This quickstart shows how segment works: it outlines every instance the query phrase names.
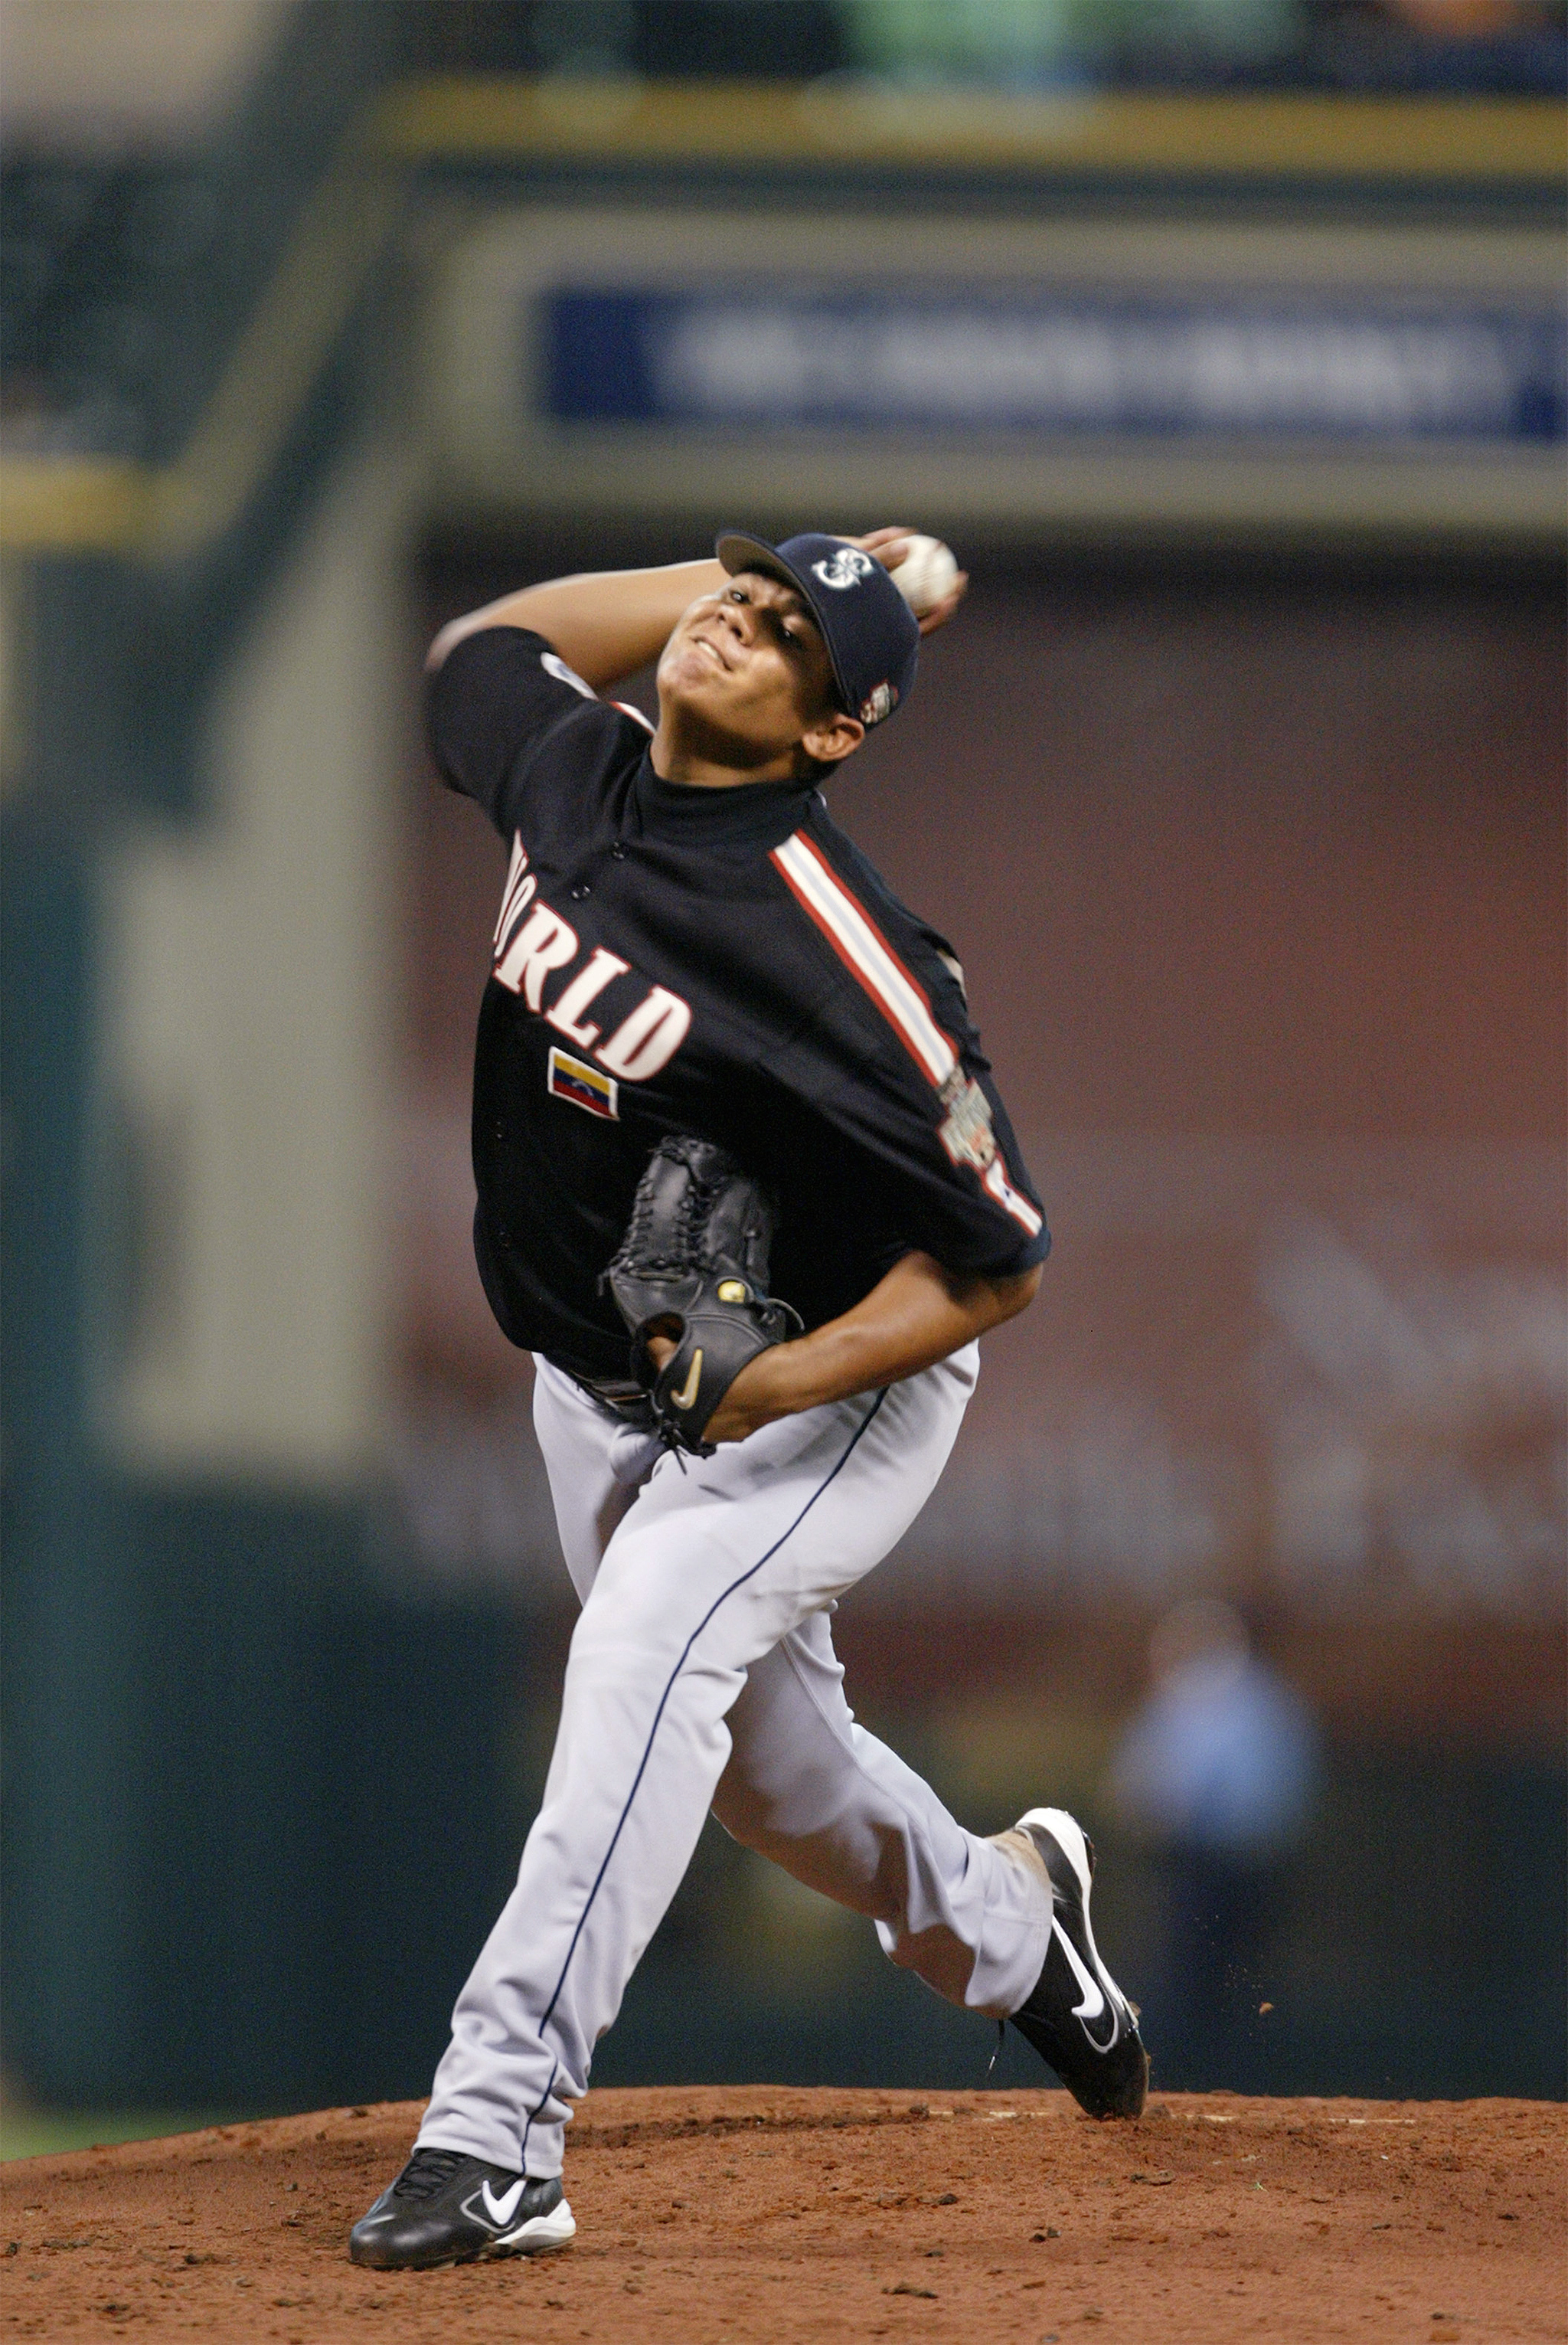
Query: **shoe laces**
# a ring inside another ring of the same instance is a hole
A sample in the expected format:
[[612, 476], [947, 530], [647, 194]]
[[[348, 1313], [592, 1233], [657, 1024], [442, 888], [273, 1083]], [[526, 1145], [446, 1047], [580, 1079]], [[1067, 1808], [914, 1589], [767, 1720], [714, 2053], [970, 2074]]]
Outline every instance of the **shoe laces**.
[[395, 2196], [416, 2200], [427, 2199], [435, 2196], [450, 2183], [458, 2169], [466, 2161], [463, 2154], [432, 2147], [416, 2149], [393, 2188]]

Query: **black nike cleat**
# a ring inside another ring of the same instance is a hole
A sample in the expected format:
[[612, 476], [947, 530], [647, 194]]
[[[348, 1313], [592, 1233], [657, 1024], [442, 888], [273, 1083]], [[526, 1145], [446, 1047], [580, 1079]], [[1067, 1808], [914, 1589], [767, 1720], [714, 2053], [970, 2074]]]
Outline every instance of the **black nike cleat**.
[[1138, 2117], [1145, 2105], [1150, 2062], [1138, 2033], [1136, 2011], [1112, 1980], [1096, 1949], [1088, 1915], [1094, 1851], [1079, 1824], [1065, 1811], [1042, 1807], [1027, 1812], [1011, 1832], [996, 1836], [999, 1844], [1044, 1871], [1053, 1892], [1053, 1926], [1045, 1964], [1032, 1994], [1010, 2018], [1088, 2114], [1098, 2118]]
[[486, 2256], [541, 2253], [567, 2246], [576, 2228], [559, 2178], [531, 2179], [460, 2153], [426, 2147], [416, 2149], [401, 2173], [350, 2232], [349, 2256], [356, 2264], [379, 2269], [425, 2269]]

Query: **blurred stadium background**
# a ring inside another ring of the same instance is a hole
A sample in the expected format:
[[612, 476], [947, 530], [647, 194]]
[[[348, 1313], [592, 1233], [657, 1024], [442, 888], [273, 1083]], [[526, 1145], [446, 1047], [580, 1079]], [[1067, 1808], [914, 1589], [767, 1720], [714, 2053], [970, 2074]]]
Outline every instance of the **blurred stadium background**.
[[[1159, 2080], [1260, 2090], [1560, 2095], [1564, 2087], [1564, 1399], [1563, 9], [1552, 0], [9, 0], [0, 9], [4, 863], [5, 2063], [12, 2147], [207, 2112], [258, 2112], [420, 2092], [541, 1785], [570, 1609], [527, 1419], [528, 1369], [488, 1322], [468, 1255], [467, 1065], [501, 861], [476, 816], [436, 789], [418, 735], [418, 658], [439, 621], [535, 575], [703, 552], [714, 526], [908, 522], [949, 536], [976, 576], [963, 624], [929, 647], [916, 711], [858, 758], [835, 809], [898, 887], [956, 939], [1058, 1239], [1039, 1305], [992, 1341], [973, 1418], [936, 1501], [839, 1621], [857, 1704], [983, 1830], [1043, 1796], [1071, 1800], [1103, 1845], [1102, 1941], [1148, 2013]], [[979, 2083], [994, 2038], [883, 1965], [867, 1935], [712, 1829], [600, 2058], [598, 2078]]]

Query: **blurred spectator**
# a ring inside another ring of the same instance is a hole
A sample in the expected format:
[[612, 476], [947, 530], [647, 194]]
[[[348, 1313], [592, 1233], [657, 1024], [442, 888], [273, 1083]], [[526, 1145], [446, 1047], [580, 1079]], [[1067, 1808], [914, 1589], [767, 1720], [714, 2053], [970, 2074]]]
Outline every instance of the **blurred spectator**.
[[1483, 89], [1522, 92], [1557, 91], [1563, 78], [1563, 0], [839, 0], [839, 13], [859, 66], [893, 80], [967, 80], [1013, 86], [1080, 81], [1121, 86]]
[[1151, 1691], [1112, 1762], [1111, 1787], [1125, 1815], [1156, 1844], [1164, 1897], [1164, 1947], [1150, 2040], [1164, 2044], [1163, 2081], [1196, 2086], [1240, 2086], [1261, 2000], [1270, 2001], [1268, 1969], [1286, 1859], [1306, 1827], [1313, 1802], [1317, 1771], [1317, 1730], [1302, 1699], [1250, 1647], [1247, 1628], [1234, 1607], [1198, 1599], [1177, 1607], [1156, 1629], [1150, 1645]]
[[1298, 0], [843, 0], [860, 56], [873, 70], [893, 76], [966, 78], [1013, 83], [1056, 78], [1103, 78], [1120, 56], [1153, 49], [1186, 56], [1253, 59], [1288, 50], [1300, 35]]

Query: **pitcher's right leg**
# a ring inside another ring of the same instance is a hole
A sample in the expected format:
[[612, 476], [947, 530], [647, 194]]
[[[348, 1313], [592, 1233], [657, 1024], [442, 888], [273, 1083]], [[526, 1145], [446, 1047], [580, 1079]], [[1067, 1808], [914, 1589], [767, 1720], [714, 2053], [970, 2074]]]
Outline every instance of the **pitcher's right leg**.
[[875, 1920], [885, 1951], [952, 2002], [1012, 2020], [1091, 2115], [1136, 2117], [1143, 2107], [1149, 2066], [1132, 2008], [1098, 1955], [1088, 1914], [1094, 1853], [1077, 1822], [1062, 1810], [1031, 1809], [1013, 1830], [982, 1840], [960, 1828], [932, 1790], [885, 1745], [856, 1725], [846, 1703], [826, 1612], [816, 1613], [754, 1666], [730, 1717], [733, 1750], [713, 1806], [735, 1838], [767, 1855], [804, 1883]]
[[752, 1667], [729, 1718], [733, 1749], [713, 1809], [733, 1838], [767, 1855], [801, 1882], [875, 1921], [885, 1952], [955, 2004], [1000, 2018], [1024, 2005], [1042, 1970], [1051, 1933], [1051, 1902], [1039, 1871], [1018, 1864], [1006, 1850], [961, 1828], [932, 1789], [887, 1746], [856, 1724], [847, 1703], [826, 1613], [818, 1611]]

